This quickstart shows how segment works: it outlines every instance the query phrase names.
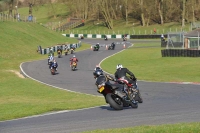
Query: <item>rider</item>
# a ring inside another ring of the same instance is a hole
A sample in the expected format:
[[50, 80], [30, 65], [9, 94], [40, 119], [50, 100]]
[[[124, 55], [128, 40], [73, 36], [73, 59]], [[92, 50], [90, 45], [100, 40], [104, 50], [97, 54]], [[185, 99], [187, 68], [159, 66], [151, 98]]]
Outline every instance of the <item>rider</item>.
[[59, 50], [60, 51], [62, 56], [62, 50], [60, 46], [58, 46], [57, 49], [57, 54]]
[[99, 49], [100, 47], [99, 43], [97, 43], [94, 47], [95, 49]]
[[76, 46], [76, 44], [72, 44], [71, 49], [73, 49], [75, 52]]
[[[48, 57], [48, 64], [51, 65], [52, 61], [53, 63], [54, 58], [52, 54]], [[49, 67], [50, 67], [50, 66], [49, 65]]]
[[115, 45], [114, 41], [111, 45], [112, 49], [116, 48], [115, 47]]
[[103, 70], [99, 67], [101, 66], [97, 65], [96, 66], [94, 70], [95, 71], [99, 70], [100, 71], [103, 73]]
[[70, 68], [72, 64], [74, 62], [76, 62], [77, 64], [78, 60], [74, 54], [72, 58], [70, 58]]
[[[126, 68], [122, 68], [124, 67], [120, 64], [119, 63], [116, 67], [116, 70], [115, 75], [114, 73], [116, 79], [118, 79], [124, 77], [125, 77], [126, 80], [134, 86], [136, 82], [137, 79], [136, 78], [133, 73]], [[132, 77], [129, 77], [132, 79], [130, 79], [125, 75], [128, 74]]]
[[54, 56], [54, 53], [51, 47], [48, 54], [49, 58], [51, 55]]
[[51, 69], [54, 67], [56, 68], [56, 72], [57, 70], [58, 64], [55, 59], [54, 59], [51, 65], [51, 66], [50, 70]]

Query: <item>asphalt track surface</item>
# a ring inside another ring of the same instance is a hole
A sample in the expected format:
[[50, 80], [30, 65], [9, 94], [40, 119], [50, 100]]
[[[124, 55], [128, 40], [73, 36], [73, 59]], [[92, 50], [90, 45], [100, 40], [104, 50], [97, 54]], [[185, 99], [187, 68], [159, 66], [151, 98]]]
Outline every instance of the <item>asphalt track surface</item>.
[[[98, 129], [121, 128], [142, 125], [151, 125], [166, 124], [182, 122], [200, 122], [200, 85], [186, 84], [164, 83], [153, 82], [137, 81], [144, 101], [137, 109], [125, 108], [121, 111], [116, 111], [112, 109], [107, 105], [86, 109], [70, 111], [65, 111], [47, 114], [14, 120], [0, 122], [0, 133], [67, 133], [87, 131]], [[61, 89], [101, 96], [96, 92], [96, 88], [94, 84], [95, 81], [92, 74], [95, 65], [108, 56], [120, 51], [123, 50], [123, 45], [117, 45], [115, 50], [105, 50], [105, 47], [101, 47], [100, 51], [84, 50], [86, 51], [76, 52], [75, 54], [79, 60], [77, 71], [72, 72], [69, 67], [69, 59], [72, 55], [63, 56], [62, 58], [56, 59], [59, 65], [57, 74], [52, 76], [48, 68], [47, 60], [43, 60], [23, 63], [22, 66], [23, 71], [29, 76], [34, 79], [53, 86], [60, 87]], [[119, 40], [108, 40], [108, 41], [93, 39], [89, 40], [85, 38], [83, 41], [93, 44], [97, 42], [101, 44], [108, 44], [114, 41], [121, 41]], [[133, 44], [141, 41], [132, 40]], [[116, 64], [113, 64], [113, 69], [115, 68]]]

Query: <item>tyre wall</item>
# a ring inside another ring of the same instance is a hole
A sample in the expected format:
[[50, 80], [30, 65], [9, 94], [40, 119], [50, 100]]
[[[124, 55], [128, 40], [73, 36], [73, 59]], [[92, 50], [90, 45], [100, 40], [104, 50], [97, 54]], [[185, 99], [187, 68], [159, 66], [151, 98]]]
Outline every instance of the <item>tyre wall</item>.
[[162, 57], [200, 57], [200, 50], [196, 50], [184, 49], [163, 49], [165, 50], [161, 50], [161, 53]]

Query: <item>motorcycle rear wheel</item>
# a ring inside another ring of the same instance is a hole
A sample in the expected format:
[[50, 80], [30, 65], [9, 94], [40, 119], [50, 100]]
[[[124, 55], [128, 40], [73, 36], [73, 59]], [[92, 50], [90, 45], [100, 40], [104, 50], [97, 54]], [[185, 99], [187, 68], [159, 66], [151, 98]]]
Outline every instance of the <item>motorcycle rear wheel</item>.
[[115, 95], [111, 93], [109, 93], [106, 95], [106, 99], [107, 101], [113, 109], [118, 110], [123, 110], [123, 103], [120, 98], [119, 98]]

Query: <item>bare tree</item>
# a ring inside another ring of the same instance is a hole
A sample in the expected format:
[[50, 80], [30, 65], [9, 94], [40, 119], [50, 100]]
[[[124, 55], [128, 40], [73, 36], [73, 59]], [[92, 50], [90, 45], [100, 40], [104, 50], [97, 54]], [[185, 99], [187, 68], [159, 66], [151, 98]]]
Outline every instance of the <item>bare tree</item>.
[[110, 29], [113, 29], [113, 23], [112, 12], [111, 14], [112, 10], [109, 8], [113, 6], [111, 4], [110, 6], [110, 1], [112, 0], [102, 0], [100, 4], [101, 9], [103, 17], [104, 17], [106, 26]]
[[160, 24], [163, 25], [164, 24], [163, 15], [163, 0], [158, 0], [158, 10], [160, 18]]
[[186, 0], [182, 0], [182, 27], [186, 26], [185, 25], [185, 12], [186, 12], [185, 8], [186, 4]]

